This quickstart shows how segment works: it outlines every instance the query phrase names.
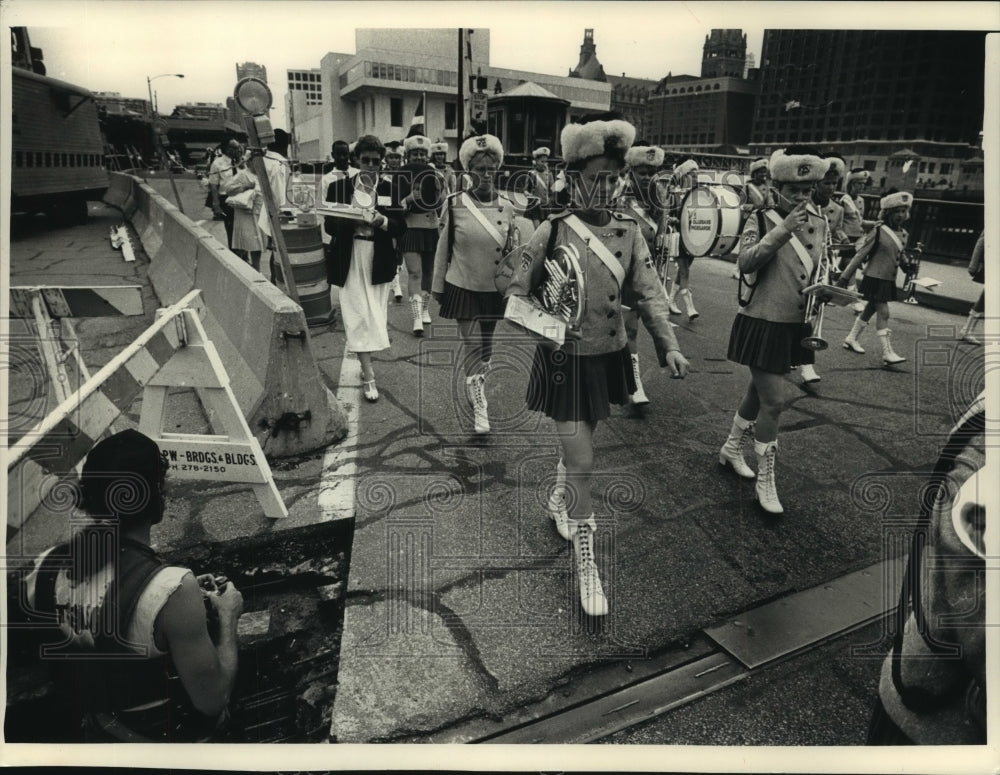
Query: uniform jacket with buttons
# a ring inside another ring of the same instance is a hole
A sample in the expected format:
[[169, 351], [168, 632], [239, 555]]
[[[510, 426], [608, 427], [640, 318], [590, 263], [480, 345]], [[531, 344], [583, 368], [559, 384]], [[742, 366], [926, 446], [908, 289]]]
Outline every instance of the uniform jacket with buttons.
[[[639, 228], [651, 255], [655, 256], [655, 246], [658, 224], [658, 218], [654, 209], [645, 207], [632, 196], [621, 196], [615, 204], [619, 212], [633, 219]], [[634, 307], [638, 301], [638, 296], [627, 282], [623, 292], [623, 303], [630, 307]]]
[[[603, 262], [564, 221], [569, 212], [565, 211], [550, 217], [539, 226], [525, 246], [520, 267], [514, 272], [506, 295], [527, 297], [543, 281], [543, 267], [551, 230], [556, 229], [555, 244], [572, 245], [578, 250], [585, 282], [586, 302], [580, 341], [567, 339], [562, 349], [573, 354], [585, 356], [600, 355], [620, 351], [627, 342], [621, 311], [621, 290], [615, 277]], [[666, 366], [666, 353], [680, 349], [670, 323], [666, 295], [655, 269], [652, 258], [637, 223], [626, 216], [616, 212], [604, 227], [585, 225], [621, 264], [627, 283], [631, 285], [639, 297], [636, 305], [646, 327], [652, 335], [661, 366]]]
[[[432, 290], [436, 293], [442, 293], [447, 282], [459, 288], [476, 292], [496, 292], [494, 277], [502, 256], [502, 249], [464, 204], [461, 193], [455, 193], [446, 200], [442, 221], [442, 229], [435, 254]], [[492, 204], [481, 203], [469, 194], [468, 198], [495, 228], [501, 240], [505, 240], [512, 220], [519, 231], [521, 244], [530, 239], [535, 228], [531, 221], [517, 214], [514, 204], [501, 192]]]
[[821, 211], [826, 218], [830, 228], [831, 239], [834, 244], [841, 244], [849, 242], [850, 240], [844, 230], [844, 208], [831, 198], [824, 207], [822, 205]]
[[[849, 277], [866, 260], [867, 264], [864, 270], [864, 276], [895, 282], [900, 261], [904, 258], [903, 252], [890, 235], [888, 226], [880, 222], [865, 235], [858, 248], [856, 255], [845, 269], [844, 274]], [[907, 245], [908, 233], [904, 228], [894, 232], [902, 246]]]
[[[810, 208], [807, 222], [791, 232], [781, 223], [773, 225], [764, 211], [748, 218], [742, 232], [738, 264], [740, 271], [749, 275], [756, 274], [756, 285], [749, 303], [738, 311], [741, 315], [781, 323], [800, 323], [804, 321], [807, 298], [801, 291], [810, 285], [825, 247], [826, 229], [825, 220]], [[811, 266], [805, 266], [791, 243], [794, 233], [811, 259]], [[782, 220], [784, 216], [778, 210], [770, 210]], [[758, 223], [763, 226], [763, 234]]]
[[844, 230], [850, 241], [856, 241], [865, 231], [871, 227], [872, 222], [863, 220], [865, 206], [863, 197], [859, 196], [853, 198], [845, 193], [836, 197], [844, 210]]

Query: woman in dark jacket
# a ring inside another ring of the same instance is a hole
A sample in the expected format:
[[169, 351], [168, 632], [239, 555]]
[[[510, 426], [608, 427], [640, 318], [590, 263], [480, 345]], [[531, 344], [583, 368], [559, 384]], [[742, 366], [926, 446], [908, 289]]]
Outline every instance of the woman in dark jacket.
[[361, 169], [357, 176], [334, 181], [328, 188], [326, 201], [355, 207], [363, 212], [363, 220], [326, 216], [324, 229], [333, 238], [327, 249], [327, 272], [329, 282], [341, 288], [340, 303], [349, 351], [357, 353], [362, 369], [363, 391], [366, 399], [373, 402], [379, 400], [370, 354], [389, 348], [387, 325], [387, 301], [397, 264], [393, 239], [404, 232], [405, 226], [398, 203], [393, 201], [390, 181], [379, 180], [379, 172], [385, 148], [377, 137], [366, 135], [358, 140], [355, 151]]

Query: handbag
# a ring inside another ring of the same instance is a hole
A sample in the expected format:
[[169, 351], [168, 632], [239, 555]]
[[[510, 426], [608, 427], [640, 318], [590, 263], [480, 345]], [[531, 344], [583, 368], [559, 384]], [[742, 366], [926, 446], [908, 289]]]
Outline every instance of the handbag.
[[227, 204], [234, 209], [249, 211], [253, 211], [254, 202], [256, 191], [253, 187], [237, 194], [230, 195], [227, 200]]

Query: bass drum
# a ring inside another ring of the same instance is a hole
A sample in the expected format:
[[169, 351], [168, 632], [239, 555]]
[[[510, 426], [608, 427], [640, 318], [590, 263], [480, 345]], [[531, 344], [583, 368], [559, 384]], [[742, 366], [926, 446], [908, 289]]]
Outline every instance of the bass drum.
[[727, 254], [734, 248], [739, 236], [741, 209], [740, 197], [733, 189], [720, 185], [700, 185], [691, 189], [685, 196], [681, 204], [679, 229], [681, 242], [687, 253], [694, 257], [713, 255], [719, 256]]

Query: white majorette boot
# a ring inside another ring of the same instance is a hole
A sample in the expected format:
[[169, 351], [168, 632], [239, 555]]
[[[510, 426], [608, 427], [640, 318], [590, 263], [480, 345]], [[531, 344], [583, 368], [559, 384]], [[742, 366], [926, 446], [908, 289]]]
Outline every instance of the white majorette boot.
[[745, 463], [744, 450], [746, 445], [753, 437], [754, 421], [746, 420], [736, 412], [728, 438], [719, 453], [719, 463], [723, 466], [729, 465], [741, 478], [752, 479], [756, 478], [754, 471]]
[[958, 334], [956, 339], [975, 345], [982, 345], [982, 341], [978, 339], [975, 335], [976, 330], [980, 321], [982, 320], [984, 315], [980, 312], [970, 311], [966, 322]]
[[758, 461], [758, 474], [755, 488], [758, 501], [762, 509], [771, 514], [783, 514], [783, 508], [778, 498], [776, 489], [775, 476], [776, 440], [771, 442], [761, 442], [754, 440], [754, 446]]
[[891, 365], [906, 361], [906, 358], [899, 355], [893, 350], [890, 337], [891, 330], [887, 328], [875, 331], [881, 340], [884, 364]]
[[642, 383], [639, 365], [639, 354], [631, 354], [631, 359], [632, 369], [636, 385], [636, 391], [630, 397], [631, 403], [637, 405], [648, 404], [649, 400], [644, 391], [644, 387]]
[[858, 338], [863, 332], [869, 322], [862, 320], [860, 316], [856, 316], [850, 332], [843, 341], [843, 347], [860, 354], [865, 353], [865, 349], [858, 343]]
[[474, 426], [476, 434], [487, 434], [491, 431], [487, 412], [488, 406], [485, 391], [485, 373], [479, 373], [466, 378], [466, 390], [474, 410]]
[[692, 294], [689, 288], [685, 288], [678, 291], [678, 297], [684, 304], [688, 320], [693, 320], [699, 317], [699, 313], [694, 307]]
[[400, 283], [398, 271], [396, 272], [391, 283], [391, 290], [396, 303], [400, 303], [402, 299], [402, 291]]
[[683, 314], [681, 309], [677, 306], [674, 300], [677, 294], [677, 290], [675, 292], [667, 296], [668, 308], [670, 314], [674, 315], [678, 315]]
[[818, 382], [822, 379], [815, 371], [813, 364], [801, 364], [800, 371], [804, 383], [813, 383]]
[[575, 532], [577, 522], [569, 519], [565, 487], [566, 469], [561, 458], [557, 464], [556, 482], [550, 494], [547, 507], [549, 515], [554, 522], [559, 535], [565, 540], [570, 540]]
[[415, 337], [423, 337], [422, 309], [421, 311], [422, 301], [420, 294], [415, 294], [410, 296], [410, 303], [411, 315], [413, 323], [413, 333]]
[[593, 514], [589, 520], [576, 522], [576, 529], [572, 539], [582, 608], [588, 616], [594, 617], [608, 615], [608, 602], [603, 589], [595, 559], [593, 541], [596, 525]]
[[424, 291], [421, 296], [422, 306], [422, 323], [427, 324], [431, 323], [432, 321], [429, 310], [430, 308], [430, 292]]

